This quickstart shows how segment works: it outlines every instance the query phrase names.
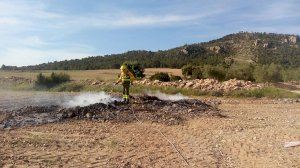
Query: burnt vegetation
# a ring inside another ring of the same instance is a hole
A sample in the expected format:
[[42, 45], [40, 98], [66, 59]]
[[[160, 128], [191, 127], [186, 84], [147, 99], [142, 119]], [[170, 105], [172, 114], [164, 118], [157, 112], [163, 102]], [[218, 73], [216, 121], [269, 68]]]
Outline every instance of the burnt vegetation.
[[68, 120], [73, 119], [90, 119], [99, 121], [128, 123], [130, 122], [145, 121], [165, 124], [168, 125], [173, 125], [180, 124], [190, 118], [203, 116], [224, 117], [217, 108], [199, 100], [194, 99], [190, 99], [175, 101], [165, 101], [153, 96], [148, 96], [144, 96], [132, 97], [133, 99], [131, 104], [124, 104], [121, 102], [116, 101], [108, 104], [98, 103], [87, 106], [81, 107], [66, 108], [58, 106], [30, 106], [9, 112], [5, 112], [6, 116], [0, 123], [0, 128], [4, 128], [19, 127], [29, 125], [36, 125]]

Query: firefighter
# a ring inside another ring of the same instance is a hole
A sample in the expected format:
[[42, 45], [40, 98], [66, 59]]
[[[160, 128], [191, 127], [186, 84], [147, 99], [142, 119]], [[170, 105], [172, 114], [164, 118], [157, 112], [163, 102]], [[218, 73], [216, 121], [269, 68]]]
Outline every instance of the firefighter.
[[121, 71], [120, 77], [119, 78], [117, 82], [115, 83], [117, 84], [121, 82], [122, 82], [123, 88], [123, 99], [125, 103], [129, 103], [129, 93], [130, 85], [134, 84], [133, 83], [133, 80], [135, 80], [135, 78], [131, 71], [130, 71], [126, 65], [122, 65], [120, 69]]

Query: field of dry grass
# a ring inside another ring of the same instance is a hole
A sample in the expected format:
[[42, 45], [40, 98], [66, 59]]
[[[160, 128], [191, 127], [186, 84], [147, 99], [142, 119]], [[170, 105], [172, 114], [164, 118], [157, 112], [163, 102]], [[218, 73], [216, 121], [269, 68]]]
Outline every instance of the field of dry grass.
[[[109, 81], [116, 80], [118, 75], [119, 72], [120, 74], [120, 69], [105, 69], [103, 70], [70, 70], [66, 71], [58, 70], [49, 71], [51, 70], [39, 71], [0, 71], [0, 78], [3, 77], [11, 77], [11, 76], [27, 78], [31, 79], [35, 79], [38, 73], [43, 73], [49, 76], [51, 72], [61, 72], [69, 74], [73, 80], [74, 80], [95, 79], [105, 81]], [[166, 72], [175, 75], [181, 75], [181, 69], [160, 68], [149, 68], [145, 70], [146, 77], [153, 74], [157, 72]]]

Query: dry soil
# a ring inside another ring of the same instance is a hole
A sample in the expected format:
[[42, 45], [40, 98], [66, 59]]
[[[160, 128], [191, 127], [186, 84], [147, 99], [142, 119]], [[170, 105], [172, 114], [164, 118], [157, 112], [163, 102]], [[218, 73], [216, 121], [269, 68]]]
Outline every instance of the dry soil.
[[[169, 126], [164, 124], [146, 122], [116, 123], [85, 120], [72, 120], [65, 122], [18, 128], [9, 130], [0, 130], [0, 166], [7, 167], [13, 166], [18, 167], [271, 167], [299, 167], [300, 163], [299, 157], [300, 147], [283, 148], [285, 142], [300, 140], [300, 103], [291, 104], [272, 100], [225, 100], [219, 107], [228, 118], [210, 117], [202, 117], [191, 119], [182, 124]], [[160, 131], [172, 142], [187, 161], [189, 165], [187, 165], [173, 147], [162, 135]]]

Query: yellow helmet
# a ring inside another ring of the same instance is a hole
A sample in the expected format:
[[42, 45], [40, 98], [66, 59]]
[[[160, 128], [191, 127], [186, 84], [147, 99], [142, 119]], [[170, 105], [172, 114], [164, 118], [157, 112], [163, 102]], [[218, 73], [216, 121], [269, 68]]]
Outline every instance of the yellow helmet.
[[126, 70], [127, 69], [126, 65], [122, 65], [120, 68], [120, 70]]

